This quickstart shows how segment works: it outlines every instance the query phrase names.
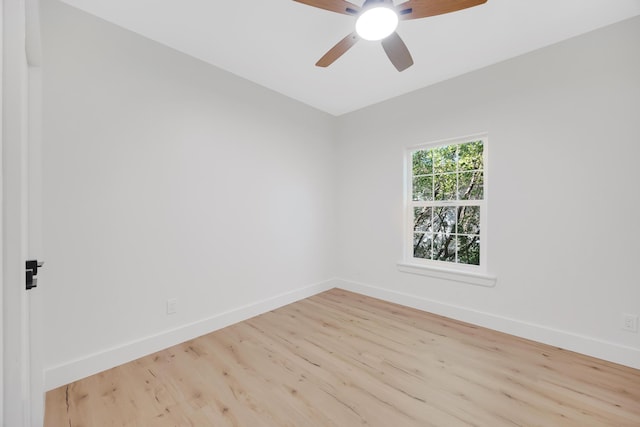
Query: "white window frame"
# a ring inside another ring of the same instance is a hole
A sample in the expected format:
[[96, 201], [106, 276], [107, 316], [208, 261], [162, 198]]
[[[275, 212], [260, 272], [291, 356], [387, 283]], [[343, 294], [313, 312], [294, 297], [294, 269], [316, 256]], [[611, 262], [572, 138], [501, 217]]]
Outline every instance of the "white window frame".
[[[403, 261], [398, 263], [398, 269], [406, 273], [417, 274], [483, 286], [494, 286], [497, 279], [488, 274], [488, 220], [489, 166], [488, 157], [489, 148], [488, 133], [472, 135], [431, 142], [407, 148], [405, 152], [404, 207], [405, 205], [404, 248]], [[483, 141], [483, 200], [464, 201], [413, 201], [413, 153], [420, 150], [426, 150], [451, 145], [463, 144], [475, 141]], [[414, 228], [414, 207], [433, 206], [435, 205], [450, 206], [471, 205], [480, 207], [480, 266], [417, 258], [413, 256]]]

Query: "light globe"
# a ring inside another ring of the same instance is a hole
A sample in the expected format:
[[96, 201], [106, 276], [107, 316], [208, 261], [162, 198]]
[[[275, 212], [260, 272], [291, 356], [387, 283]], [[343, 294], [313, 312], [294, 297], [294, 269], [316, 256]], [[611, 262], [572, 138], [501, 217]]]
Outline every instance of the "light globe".
[[399, 20], [397, 13], [393, 10], [387, 7], [373, 7], [363, 12], [358, 18], [356, 22], [356, 33], [363, 39], [373, 41], [381, 40], [392, 34], [397, 28]]

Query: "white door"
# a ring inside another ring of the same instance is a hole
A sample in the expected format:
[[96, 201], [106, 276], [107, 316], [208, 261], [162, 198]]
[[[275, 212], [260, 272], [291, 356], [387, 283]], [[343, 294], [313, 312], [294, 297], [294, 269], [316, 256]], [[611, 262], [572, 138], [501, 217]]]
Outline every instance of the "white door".
[[27, 291], [25, 280], [26, 273], [25, 262], [41, 255], [42, 247], [40, 237], [40, 167], [39, 163], [40, 143], [40, 81], [39, 56], [39, 26], [36, 0], [2, 0], [2, 245], [2, 345], [3, 349], [2, 370], [2, 425], [15, 427], [42, 426], [44, 409], [42, 369], [40, 345], [42, 341], [40, 301], [37, 288]]

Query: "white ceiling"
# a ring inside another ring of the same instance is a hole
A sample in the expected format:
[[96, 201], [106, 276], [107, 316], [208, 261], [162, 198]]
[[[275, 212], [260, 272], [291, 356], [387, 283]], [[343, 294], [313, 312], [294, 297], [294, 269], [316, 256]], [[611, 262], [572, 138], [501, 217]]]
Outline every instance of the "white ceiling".
[[[334, 115], [340, 115], [551, 44], [640, 14], [640, 0], [490, 0], [481, 6], [441, 16], [401, 22], [398, 31], [412, 54], [416, 65], [401, 73], [397, 72], [386, 56], [379, 42], [361, 41], [331, 66], [325, 69], [314, 67], [315, 62], [336, 43], [353, 30], [355, 18], [322, 10], [289, 0], [62, 0], [68, 4], [307, 104]], [[354, 4], [362, 5], [363, 0], [351, 0]]]

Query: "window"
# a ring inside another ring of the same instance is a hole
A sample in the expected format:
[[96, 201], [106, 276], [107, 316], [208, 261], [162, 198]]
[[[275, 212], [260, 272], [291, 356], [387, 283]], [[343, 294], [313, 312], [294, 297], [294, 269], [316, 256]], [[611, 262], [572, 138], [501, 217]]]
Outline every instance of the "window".
[[415, 264], [476, 272], [483, 272], [486, 268], [485, 230], [486, 218], [486, 172], [487, 136], [476, 136], [442, 143], [425, 145], [411, 149], [408, 154], [408, 212], [407, 259]]

